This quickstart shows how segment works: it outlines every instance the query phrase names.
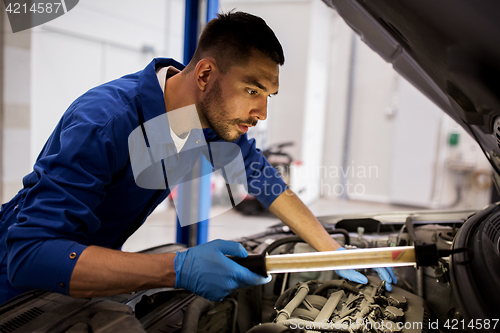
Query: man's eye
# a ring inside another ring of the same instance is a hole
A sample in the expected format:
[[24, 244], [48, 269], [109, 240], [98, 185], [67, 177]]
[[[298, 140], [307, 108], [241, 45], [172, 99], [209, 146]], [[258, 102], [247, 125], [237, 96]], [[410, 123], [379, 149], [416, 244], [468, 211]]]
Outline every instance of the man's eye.
[[253, 95], [257, 93], [257, 91], [251, 89], [247, 89], [247, 92], [251, 95]]

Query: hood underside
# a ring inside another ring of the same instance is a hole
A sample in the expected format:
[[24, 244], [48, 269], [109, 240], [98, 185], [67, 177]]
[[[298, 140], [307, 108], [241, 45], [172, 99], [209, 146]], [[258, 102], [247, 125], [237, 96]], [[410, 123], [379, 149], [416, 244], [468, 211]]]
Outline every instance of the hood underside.
[[396, 70], [477, 139], [482, 148], [492, 156], [500, 155], [500, 126], [495, 125], [495, 120], [500, 114], [500, 2], [493, 0], [369, 0], [322, 0], [329, 6], [334, 8], [363, 40], [368, 45], [385, 60], [391, 63]]

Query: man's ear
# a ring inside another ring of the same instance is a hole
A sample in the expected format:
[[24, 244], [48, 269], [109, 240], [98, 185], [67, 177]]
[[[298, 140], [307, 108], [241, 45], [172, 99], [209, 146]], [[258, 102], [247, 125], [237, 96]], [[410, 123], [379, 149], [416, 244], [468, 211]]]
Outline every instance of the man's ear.
[[198, 62], [194, 71], [195, 79], [197, 85], [200, 90], [204, 92], [210, 84], [210, 82], [215, 80], [218, 72], [218, 69], [214, 58], [203, 58]]

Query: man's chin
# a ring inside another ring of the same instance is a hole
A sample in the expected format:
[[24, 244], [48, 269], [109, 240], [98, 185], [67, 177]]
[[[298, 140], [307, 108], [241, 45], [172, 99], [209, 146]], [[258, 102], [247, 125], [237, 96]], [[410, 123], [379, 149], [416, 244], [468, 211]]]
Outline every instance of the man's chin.
[[243, 133], [225, 133], [225, 135], [221, 135], [219, 134], [217, 135], [225, 141], [229, 142], [233, 142], [239, 139]]
[[[231, 128], [233, 127], [231, 126], [225, 126], [221, 128], [217, 126], [210, 126], [210, 127], [217, 136], [223, 140], [229, 142], [233, 142], [239, 139], [244, 133], [238, 129]], [[230, 130], [227, 129], [229, 128]]]
[[234, 142], [240, 138], [242, 134], [237, 134], [236, 136], [232, 136], [224, 139], [224, 141], [230, 142]]

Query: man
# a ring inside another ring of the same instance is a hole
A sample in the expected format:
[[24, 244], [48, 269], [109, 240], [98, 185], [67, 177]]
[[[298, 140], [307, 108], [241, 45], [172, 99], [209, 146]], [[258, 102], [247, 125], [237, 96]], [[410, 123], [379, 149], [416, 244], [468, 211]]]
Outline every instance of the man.
[[[145, 145], [149, 147], [157, 143], [147, 130], [149, 122], [166, 115], [195, 112], [203, 130], [197, 131], [190, 121], [171, 121], [170, 117], [160, 134], [161, 149], [174, 150], [184, 164], [171, 165], [163, 160], [157, 162], [167, 175], [167, 184], [177, 184], [168, 174], [182, 177], [192, 162], [184, 152], [187, 148], [208, 142], [229, 141], [238, 145], [244, 160], [249, 189], [265, 206], [318, 251], [336, 250], [340, 248], [296, 195], [288, 189], [276, 173], [260, 172], [271, 167], [255, 147], [255, 141], [247, 139], [246, 131], [260, 120], [266, 119], [267, 99], [279, 91], [279, 66], [284, 63], [283, 51], [275, 35], [262, 19], [245, 13], [237, 12], [222, 15], [208, 23], [202, 34], [193, 59], [186, 68], [171, 59], [154, 59], [143, 71], [129, 75], [90, 90], [75, 101], [64, 114], [39, 156], [32, 172], [23, 179], [24, 188], [8, 203], [1, 208], [0, 273], [1, 302], [27, 290], [40, 289], [82, 297], [102, 296], [160, 287], [184, 288], [212, 300], [219, 300], [236, 288], [261, 284], [268, 281], [228, 259], [225, 254], [242, 257], [248, 254], [239, 243], [219, 240], [197, 246], [185, 252], [149, 255], [118, 251], [123, 243], [170, 192], [170, 188], [154, 190], [138, 186], [140, 176], [134, 168], [129, 150], [135, 150], [131, 133], [143, 133]], [[351, 269], [337, 272], [346, 278], [363, 283], [367, 278]], [[379, 273], [388, 284], [396, 281], [393, 271], [381, 269]], [[273, 191], [258, 191], [272, 185]]]

